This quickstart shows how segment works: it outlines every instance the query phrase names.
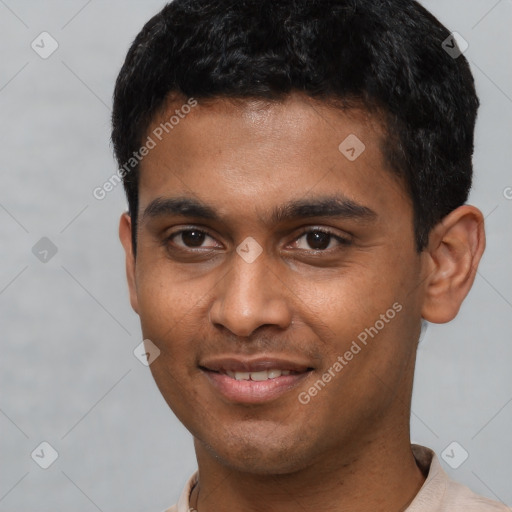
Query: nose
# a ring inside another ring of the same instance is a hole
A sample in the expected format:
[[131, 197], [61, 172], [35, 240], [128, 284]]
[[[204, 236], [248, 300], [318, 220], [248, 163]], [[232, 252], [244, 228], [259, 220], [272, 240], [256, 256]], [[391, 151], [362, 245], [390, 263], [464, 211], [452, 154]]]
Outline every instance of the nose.
[[284, 284], [271, 269], [263, 253], [254, 261], [249, 263], [235, 253], [232, 258], [231, 267], [224, 277], [218, 284], [214, 300], [210, 309], [210, 322], [218, 328], [223, 326], [237, 336], [248, 337], [261, 326], [271, 326], [284, 329], [290, 325], [292, 318], [291, 306], [289, 297], [290, 293]]

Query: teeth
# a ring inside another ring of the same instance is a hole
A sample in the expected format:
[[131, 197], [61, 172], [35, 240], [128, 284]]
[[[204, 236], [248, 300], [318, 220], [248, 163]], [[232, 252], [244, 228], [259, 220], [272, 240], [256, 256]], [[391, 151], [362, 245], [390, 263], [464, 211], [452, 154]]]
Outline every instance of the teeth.
[[255, 372], [240, 372], [226, 371], [227, 375], [237, 380], [243, 380], [262, 381], [276, 378], [283, 375], [290, 375], [291, 372], [288, 370], [270, 369], [272, 370], [266, 370]]
[[251, 380], [256, 381], [263, 381], [268, 379], [268, 371], [264, 370], [264, 371], [255, 372], [251, 372], [250, 375]]

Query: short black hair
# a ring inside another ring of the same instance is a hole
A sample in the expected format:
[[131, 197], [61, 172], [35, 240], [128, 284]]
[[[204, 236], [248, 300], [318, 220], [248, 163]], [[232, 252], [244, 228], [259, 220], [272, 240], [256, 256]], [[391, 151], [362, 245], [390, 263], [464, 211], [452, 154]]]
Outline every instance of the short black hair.
[[[479, 103], [469, 65], [463, 54], [445, 51], [455, 44], [449, 30], [415, 0], [174, 0], [147, 22], [131, 46], [116, 82], [113, 101], [112, 140], [119, 167], [123, 166], [140, 147], [154, 116], [172, 93], [199, 100], [220, 98], [281, 100], [293, 92], [302, 92], [317, 100], [347, 102], [358, 101], [368, 109], [383, 113], [387, 137], [383, 149], [388, 164], [402, 179], [413, 203], [416, 246], [419, 252], [425, 248], [431, 229], [448, 213], [466, 202], [471, 185], [474, 128]], [[123, 175], [132, 224], [132, 236], [135, 252], [138, 200], [138, 166]]]

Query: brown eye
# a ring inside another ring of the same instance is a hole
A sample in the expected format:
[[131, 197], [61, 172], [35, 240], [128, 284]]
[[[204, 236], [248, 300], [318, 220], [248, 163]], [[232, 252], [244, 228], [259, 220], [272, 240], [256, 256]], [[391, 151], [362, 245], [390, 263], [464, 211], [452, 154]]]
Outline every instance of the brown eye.
[[317, 229], [312, 229], [304, 232], [296, 241], [296, 248], [303, 250], [324, 251], [333, 247], [346, 246], [351, 245], [349, 240], [336, 235], [328, 231]]
[[328, 247], [331, 240], [332, 236], [326, 233], [317, 231], [315, 232], [310, 232], [306, 234], [306, 240], [308, 244], [312, 249], [319, 250], [324, 250]]
[[187, 229], [182, 229], [171, 234], [165, 239], [164, 243], [169, 246], [173, 246], [176, 248], [184, 250], [189, 249], [207, 249], [218, 248], [219, 244], [206, 232], [200, 229], [194, 228]]
[[181, 238], [184, 244], [189, 247], [200, 247], [204, 241], [206, 237], [205, 233], [198, 230], [188, 230], [181, 232]]

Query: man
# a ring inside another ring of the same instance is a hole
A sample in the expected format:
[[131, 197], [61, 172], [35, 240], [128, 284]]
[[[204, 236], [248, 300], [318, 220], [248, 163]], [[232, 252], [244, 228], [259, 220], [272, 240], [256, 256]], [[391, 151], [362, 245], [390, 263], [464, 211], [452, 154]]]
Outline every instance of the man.
[[416, 2], [405, 0], [175, 0], [147, 23], [130, 48], [115, 88], [112, 137], [130, 208], [120, 221], [132, 308], [139, 314], [152, 374], [167, 403], [194, 438], [198, 467], [172, 511], [222, 512], [227, 511], [502, 511], [508, 507], [477, 495], [446, 477], [433, 450], [410, 443], [409, 419], [416, 350], [422, 322], [445, 323], [454, 318], [471, 287], [485, 244], [483, 218], [479, 209], [465, 204], [471, 184], [474, 123], [479, 103], [466, 59], [445, 47], [458, 48], [448, 30]]

